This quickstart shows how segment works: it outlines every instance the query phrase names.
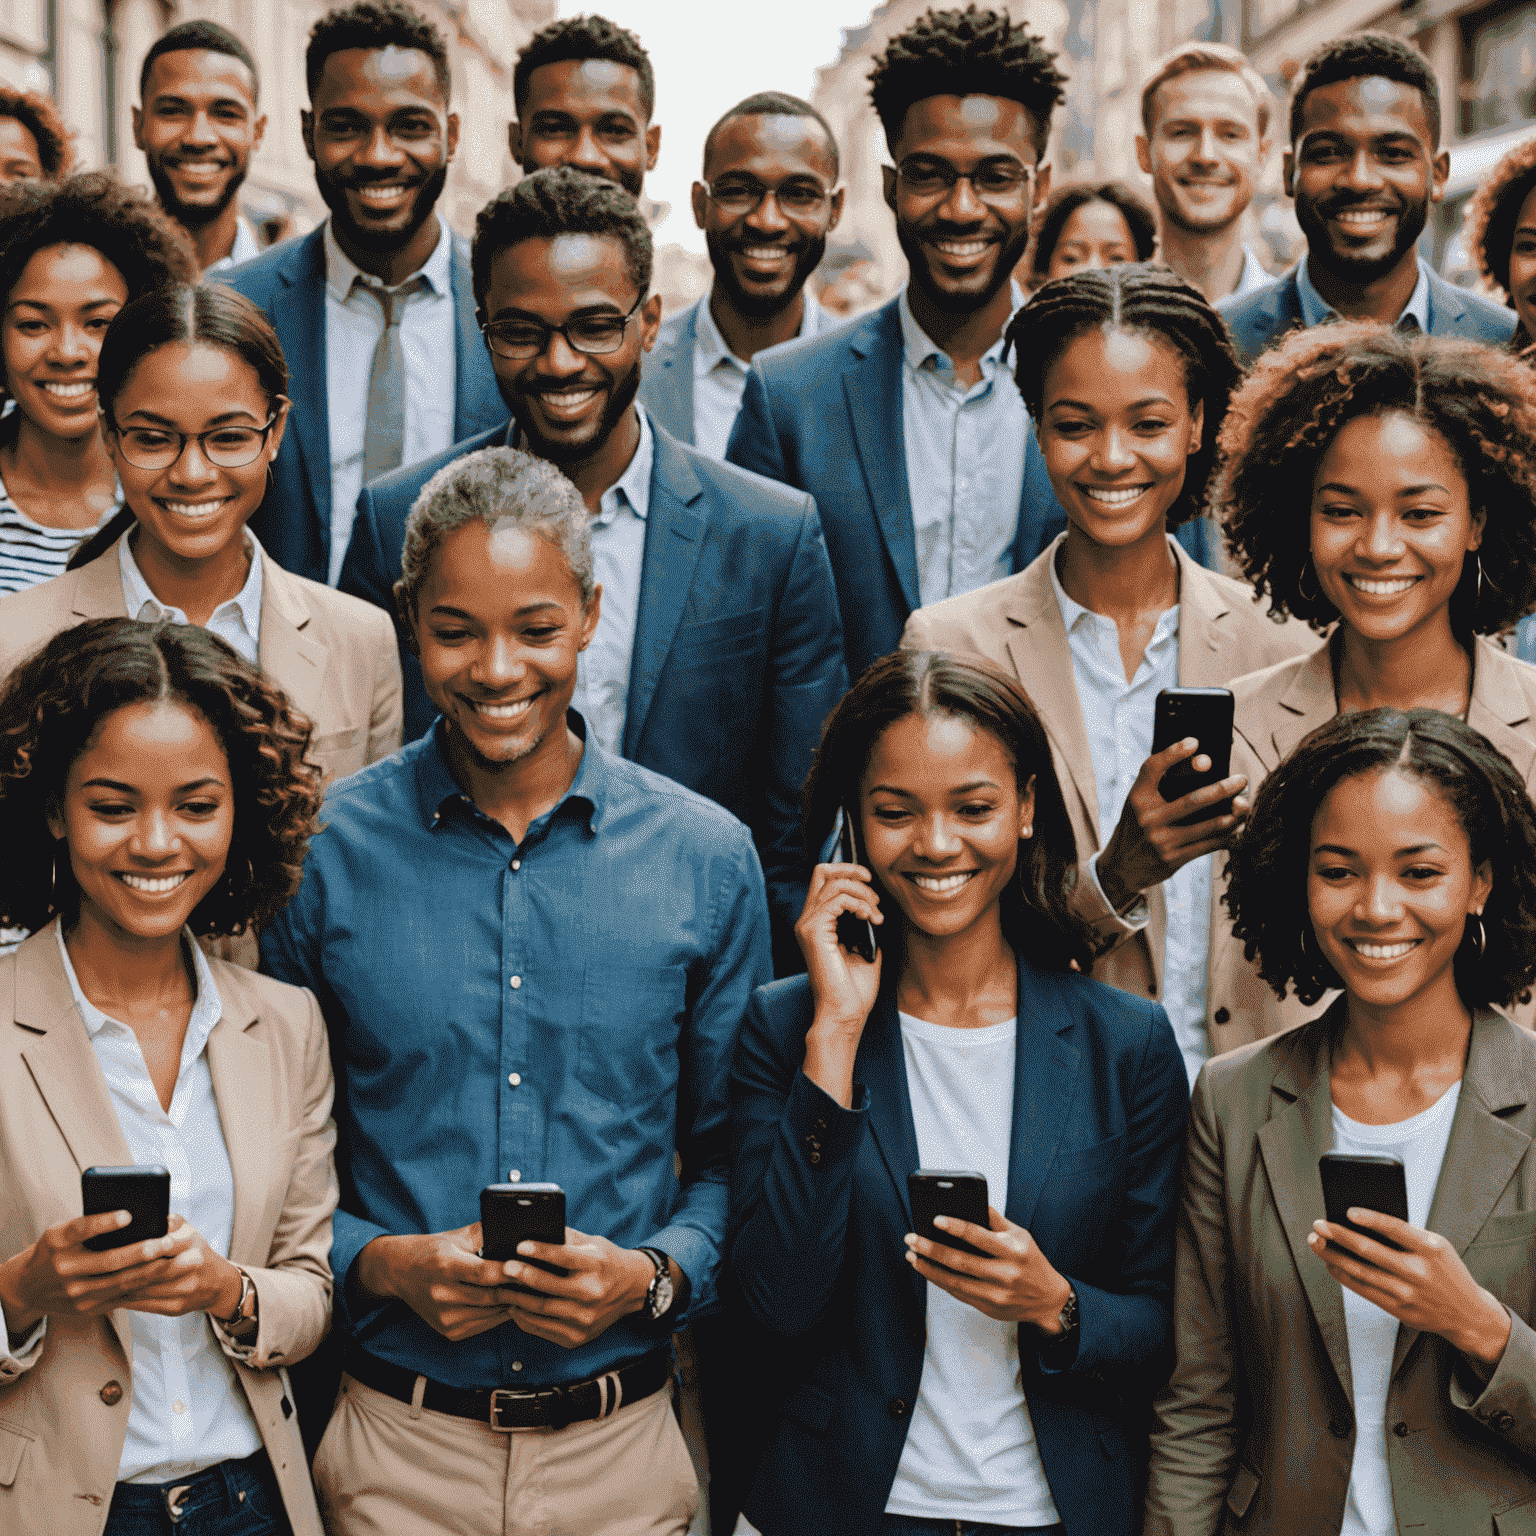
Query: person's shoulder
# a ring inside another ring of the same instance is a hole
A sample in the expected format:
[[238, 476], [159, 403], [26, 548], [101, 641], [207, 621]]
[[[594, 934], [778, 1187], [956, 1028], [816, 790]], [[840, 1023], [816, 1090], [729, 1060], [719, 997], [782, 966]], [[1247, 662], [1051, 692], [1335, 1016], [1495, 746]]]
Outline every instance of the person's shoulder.
[[601, 753], [610, 805], [627, 817], [642, 816], [652, 822], [655, 830], [709, 851], [751, 843], [751, 834], [738, 818], [710, 799], [661, 774], [619, 756], [593, 743], [589, 737], [585, 750]]
[[753, 1012], [759, 1016], [770, 1033], [786, 1032], [801, 1045], [814, 1010], [814, 996], [808, 975], [802, 973], [763, 984], [755, 989], [751, 1000]]
[[1271, 1086], [1279, 1078], [1292, 1093], [1299, 1093], [1316, 1075], [1334, 1028], [1333, 1008], [1313, 1019], [1276, 1035], [1248, 1043], [1208, 1059], [1201, 1068], [1197, 1086], [1201, 1096], [1209, 1102], [1218, 1119], [1229, 1121], [1244, 1115], [1258, 1125], [1268, 1119]]
[[886, 336], [895, 319], [895, 299], [881, 307], [811, 337], [798, 338], [760, 352], [753, 360], [754, 369], [763, 374], [772, 385], [787, 388], [804, 388], [826, 378], [833, 378], [847, 361], [868, 355]]
[[1238, 721], [1262, 715], [1291, 688], [1297, 677], [1310, 663], [1317, 648], [1327, 642], [1318, 637], [1316, 646], [1263, 668], [1234, 677], [1226, 685], [1233, 694]]
[[1453, 285], [1431, 270], [1430, 277], [1432, 312], [1432, 328], [1438, 331], [1439, 310], [1451, 311], [1451, 334], [1468, 335], [1474, 339], [1498, 346], [1504, 345], [1514, 333], [1518, 320], [1516, 313], [1508, 307], [1473, 289]]
[[482, 449], [504, 445], [507, 425], [503, 423], [455, 443], [433, 455], [393, 471], [367, 484], [365, 490], [373, 507], [403, 516], [410, 508], [423, 486], [439, 470], [459, 459]]
[[711, 514], [754, 522], [766, 522], [772, 531], [787, 514], [797, 520], [804, 516], [809, 500], [808, 493], [728, 462], [711, 457], [665, 432], [653, 418], [652, 425], [659, 441], [664, 438], [666, 447], [657, 455], [657, 469], [664, 469], [668, 454], [675, 454], [677, 463], [691, 471], [711, 505]]
[[311, 579], [284, 571], [285, 579], [293, 585], [314, 616], [339, 639], [356, 638], [371, 644], [394, 643], [394, 627], [390, 615], [383, 609], [370, 602]]
[[1248, 582], [1197, 566], [1191, 564], [1200, 579], [1207, 583], [1215, 596], [1233, 616], [1234, 622], [1242, 629], [1244, 639], [1264, 655], [1266, 666], [1308, 653], [1319, 643], [1320, 637], [1305, 622], [1275, 610], [1269, 600], [1257, 592]]
[[319, 1024], [319, 1012], [313, 996], [307, 988], [287, 983], [205, 952], [205, 957], [218, 990], [225, 1015], [247, 1012], [267, 1022], [272, 1022], [301, 1038]]
[[338, 828], [344, 836], [369, 834], [382, 830], [387, 834], [394, 832], [416, 803], [418, 758], [431, 747], [432, 734], [430, 730], [419, 739], [327, 786], [320, 816], [321, 831], [311, 842], [307, 860], [323, 859], [337, 841], [329, 836], [332, 828]]
[[39, 645], [48, 637], [42, 633], [45, 626], [57, 616], [70, 613], [75, 573], [66, 571], [43, 582], [0, 596], [0, 651], [9, 651], [17, 643], [33, 636]]
[[[920, 618], [925, 628], [934, 635], [958, 635], [997, 629], [1006, 623], [1006, 616], [1027, 601], [1037, 584], [1038, 573], [1028, 567], [1023, 571], [1004, 577], [968, 592], [941, 599], [914, 611], [914, 618]], [[1048, 559], [1048, 551], [1037, 559]]]
[[701, 299], [664, 320], [658, 330], [656, 343], [652, 350], [653, 356], [665, 349], [672, 349], [682, 345], [687, 335], [693, 331], [698, 307], [707, 300]]
[[1287, 272], [1243, 294], [1234, 294], [1217, 301], [1214, 307], [1232, 330], [1274, 318], [1284, 286], [1293, 280], [1292, 272]]
[[233, 288], [258, 302], [258, 295], [268, 292], [276, 282], [300, 269], [312, 254], [311, 241], [318, 241], [318, 231], [311, 235], [281, 242], [245, 261], [209, 274], [211, 280]]

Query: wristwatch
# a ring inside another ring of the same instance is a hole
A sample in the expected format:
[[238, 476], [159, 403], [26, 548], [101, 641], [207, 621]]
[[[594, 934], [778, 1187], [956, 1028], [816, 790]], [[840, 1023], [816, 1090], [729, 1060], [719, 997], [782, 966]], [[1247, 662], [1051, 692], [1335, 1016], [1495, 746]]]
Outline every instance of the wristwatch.
[[644, 1247], [639, 1250], [647, 1255], [653, 1263], [656, 1271], [647, 1290], [642, 1310], [652, 1322], [658, 1322], [672, 1309], [675, 1295], [668, 1256], [654, 1248]]
[[[238, 1270], [241, 1278], [241, 1290], [237, 1306], [229, 1317], [216, 1319], [223, 1330], [237, 1345], [245, 1346], [253, 1343], [259, 1330], [259, 1304], [254, 1285], [248, 1273], [243, 1268]], [[245, 1317], [244, 1311], [248, 1297], [252, 1303], [252, 1314]]]
[[1078, 1299], [1074, 1290], [1070, 1290], [1068, 1298], [1057, 1317], [1061, 1330], [1061, 1337], [1066, 1336], [1078, 1328], [1079, 1319]]

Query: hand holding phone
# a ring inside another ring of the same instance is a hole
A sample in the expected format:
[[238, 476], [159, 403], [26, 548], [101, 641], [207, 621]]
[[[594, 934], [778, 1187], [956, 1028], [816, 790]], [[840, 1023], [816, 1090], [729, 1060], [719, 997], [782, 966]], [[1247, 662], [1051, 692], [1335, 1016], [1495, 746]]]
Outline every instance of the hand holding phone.
[[[873, 924], [852, 913], [845, 912], [837, 918], [837, 939], [842, 947], [868, 963], [873, 963], [877, 947], [877, 940]], [[847, 864], [862, 865], [858, 850], [853, 819], [844, 808], [839, 810], [840, 829], [839, 836], [839, 861]]]
[[[1352, 1207], [1381, 1212], [1407, 1223], [1409, 1219], [1404, 1166], [1400, 1159], [1376, 1155], [1329, 1153], [1319, 1159], [1319, 1170], [1324, 1196], [1326, 1220], [1401, 1252], [1401, 1247], [1383, 1236], [1347, 1219], [1346, 1213]], [[1340, 1245], [1330, 1242], [1326, 1245], [1333, 1252], [1344, 1252]]]
[[989, 1227], [987, 1182], [984, 1175], [973, 1171], [919, 1169], [908, 1174], [908, 1192], [915, 1234], [930, 1241], [972, 1255], [983, 1256], [975, 1246], [935, 1227], [934, 1218], [940, 1215], [966, 1221], [984, 1228]]
[[[1192, 767], [1193, 758], [1172, 766], [1157, 786], [1163, 799], [1169, 803], [1210, 785], [1219, 783], [1230, 774], [1234, 713], [1234, 695], [1227, 688], [1174, 688], [1160, 691], [1156, 697], [1151, 755], [1156, 756], [1182, 739], [1193, 737], [1199, 741], [1198, 754], [1210, 758], [1211, 768], [1199, 772]], [[1229, 799], [1205, 806], [1174, 824], [1188, 827], [1228, 813], [1231, 803]]]
[[81, 1178], [83, 1213], [88, 1216], [126, 1209], [132, 1218], [127, 1226], [108, 1231], [86, 1240], [84, 1246], [92, 1251], [104, 1251], [167, 1235], [169, 1218], [170, 1173], [164, 1166], [91, 1167], [83, 1171]]
[[[566, 1214], [564, 1190], [556, 1183], [528, 1183], [486, 1185], [481, 1194], [482, 1258], [496, 1262], [515, 1260], [563, 1277], [569, 1271], [544, 1262], [517, 1254], [517, 1245], [526, 1240], [561, 1246], [565, 1244]], [[534, 1294], [529, 1287], [508, 1280], [503, 1283], [507, 1289]]]

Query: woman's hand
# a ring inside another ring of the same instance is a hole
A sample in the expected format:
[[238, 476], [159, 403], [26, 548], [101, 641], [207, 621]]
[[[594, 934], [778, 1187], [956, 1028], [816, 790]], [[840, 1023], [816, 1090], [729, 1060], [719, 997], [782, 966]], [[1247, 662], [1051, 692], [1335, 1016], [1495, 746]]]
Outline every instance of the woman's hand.
[[974, 1256], [910, 1233], [906, 1235], [907, 1259], [922, 1277], [994, 1320], [1030, 1324], [1051, 1337], [1061, 1333], [1059, 1315], [1071, 1295], [1071, 1284], [1053, 1268], [1027, 1230], [1014, 1224], [989, 1205], [989, 1228], [942, 1215], [934, 1219], [936, 1228], [981, 1250], [985, 1257]]
[[[1362, 1208], [1350, 1208], [1347, 1218], [1406, 1250], [1399, 1253], [1380, 1242], [1324, 1220], [1316, 1221], [1307, 1242], [1337, 1282], [1412, 1328], [1441, 1336], [1469, 1359], [1496, 1367], [1510, 1336], [1510, 1317], [1501, 1303], [1477, 1283], [1448, 1239], [1385, 1214]], [[1344, 1254], [1325, 1247], [1330, 1240], [1348, 1250]]]
[[837, 921], [845, 913], [878, 926], [884, 922], [870, 872], [861, 865], [834, 863], [815, 866], [805, 906], [795, 930], [807, 967], [816, 1009], [808, 1035], [804, 1070], [807, 1077], [846, 1108], [851, 1104], [853, 1062], [866, 1020], [878, 994], [882, 957], [879, 949], [870, 963], [838, 944]]

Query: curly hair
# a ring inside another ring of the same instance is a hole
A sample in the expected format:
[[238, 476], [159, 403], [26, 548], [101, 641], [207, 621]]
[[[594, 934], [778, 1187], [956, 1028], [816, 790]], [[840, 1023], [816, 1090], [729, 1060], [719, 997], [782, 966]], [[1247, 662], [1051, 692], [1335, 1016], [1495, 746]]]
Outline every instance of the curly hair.
[[67, 129], [55, 104], [47, 97], [37, 93], [0, 85], [0, 117], [10, 117], [23, 125], [32, 135], [37, 145], [40, 166], [46, 179], [56, 181], [70, 175], [74, 161], [74, 135]]
[[891, 39], [869, 76], [870, 97], [890, 147], [899, 139], [907, 112], [916, 102], [939, 95], [986, 95], [1019, 103], [1031, 117], [1037, 155], [1044, 156], [1054, 107], [1064, 100], [1065, 77], [1055, 66], [1056, 55], [1046, 50], [1043, 40], [1013, 22], [1005, 12], [979, 9], [972, 3], [963, 10], [929, 11], [904, 32]]
[[47, 816], [59, 803], [70, 767], [110, 713], [127, 706], [175, 700], [207, 720], [228, 757], [236, 816], [224, 876], [192, 913], [194, 933], [235, 934], [270, 921], [299, 887], [304, 856], [321, 802], [321, 771], [306, 759], [312, 726], [277, 687], [217, 638], [201, 627], [113, 618], [88, 620], [57, 634], [15, 669], [0, 692], [0, 815], [8, 826], [6, 858], [0, 862], [0, 924], [37, 931], [60, 911], [71, 921], [80, 895], [66, 859], [58, 859]]
[[580, 15], [557, 20], [534, 33], [517, 57], [513, 77], [514, 108], [520, 116], [527, 100], [532, 73], [545, 65], [570, 61], [604, 60], [634, 69], [638, 77], [639, 93], [648, 121], [654, 110], [655, 96], [654, 74], [650, 58], [636, 34], [599, 15]]
[[633, 198], [623, 188], [568, 166], [539, 169], [493, 197], [478, 213], [471, 248], [472, 288], [477, 308], [482, 308], [493, 261], [502, 251], [525, 240], [576, 234], [615, 239], [623, 248], [629, 273], [641, 295], [648, 293], [652, 274], [653, 237]]
[[311, 103], [329, 56], [350, 49], [381, 50], [389, 47], [424, 52], [432, 62], [443, 105], [451, 100], [451, 70], [447, 45], [441, 31], [434, 23], [401, 0], [355, 0], [352, 4], [326, 12], [311, 28], [305, 58], [306, 83]]
[[1536, 399], [1529, 372], [1515, 357], [1466, 341], [1407, 334], [1366, 321], [1298, 330], [1260, 357], [1234, 397], [1218, 443], [1219, 465], [1210, 500], [1248, 580], [1280, 610], [1323, 630], [1340, 616], [1315, 582], [1312, 596], [1302, 591], [1310, 554], [1313, 484], [1319, 464], [1343, 425], [1359, 417], [1402, 412], [1446, 441], [1466, 478], [1470, 507], [1486, 516], [1478, 558], [1469, 560], [1451, 600], [1451, 625], [1460, 634], [1500, 632], [1536, 605], [1536, 523], [1530, 510], [1536, 493]]
[[1481, 184], [1471, 202], [1467, 215], [1470, 242], [1483, 277], [1508, 295], [1510, 261], [1518, 218], [1527, 197], [1536, 187], [1536, 136], [1531, 136], [1507, 152]]
[[1034, 251], [1031, 270], [1036, 277], [1044, 279], [1066, 223], [1077, 210], [1094, 202], [1103, 202], [1117, 209], [1124, 218], [1134, 243], [1137, 262], [1149, 262], [1156, 251], [1157, 225], [1155, 214], [1143, 198], [1122, 181], [1107, 181], [1063, 185], [1053, 192], [1036, 218], [1031, 237]]
[[1441, 131], [1441, 103], [1437, 79], [1427, 57], [1408, 40], [1382, 32], [1363, 31], [1342, 36], [1320, 45], [1302, 63], [1294, 79], [1289, 110], [1289, 142], [1294, 145], [1300, 133], [1305, 99], [1313, 90], [1343, 81], [1368, 77], [1385, 78], [1415, 89], [1421, 95], [1434, 149], [1438, 149]]
[[1125, 264], [1103, 269], [1085, 269], [1044, 284], [1014, 316], [1006, 332], [1005, 347], [1014, 349], [1015, 379], [1027, 409], [1038, 426], [1043, 412], [1045, 375], [1073, 339], [1092, 329], [1128, 331], [1154, 337], [1171, 349], [1181, 365], [1190, 407], [1203, 406], [1202, 446], [1188, 457], [1183, 488], [1166, 516], [1173, 527], [1200, 513], [1216, 454], [1217, 438], [1241, 373], [1223, 320], [1198, 289], [1161, 264]]
[[[1011, 760], [1019, 786], [1034, 778], [1033, 836], [1018, 849], [1018, 877], [1008, 883], [1001, 904], [1002, 931], [1015, 952], [1045, 970], [1091, 969], [1095, 950], [1091, 930], [1069, 905], [1069, 881], [1077, 859], [1075, 839], [1054, 767], [1047, 735], [1031, 702], [1015, 680], [982, 658], [933, 652], [897, 651], [874, 662], [828, 717], [803, 793], [803, 838], [808, 863], [813, 862], [831, 834], [840, 809], [859, 805], [862, 779], [878, 740], [891, 726], [914, 715], [956, 715], [997, 740]], [[886, 921], [879, 931], [882, 948], [900, 945], [900, 910], [876, 880]], [[885, 974], [894, 981], [895, 971], [887, 957]]]
[[1457, 718], [1432, 709], [1380, 709], [1340, 714], [1309, 735], [1266, 780], [1230, 857], [1225, 903], [1249, 962], [1257, 958], [1260, 977], [1283, 999], [1288, 985], [1307, 1006], [1343, 983], [1314, 940], [1306, 901], [1312, 839], [1306, 834], [1326, 797], [1344, 780], [1395, 770], [1418, 778], [1440, 795], [1467, 834], [1473, 870], [1489, 865], [1493, 884], [1482, 918], [1486, 949], [1469, 940], [1456, 951], [1455, 972], [1458, 994], [1469, 1008], [1504, 1006], [1527, 996], [1536, 973], [1536, 814], [1519, 772], [1484, 736]]

